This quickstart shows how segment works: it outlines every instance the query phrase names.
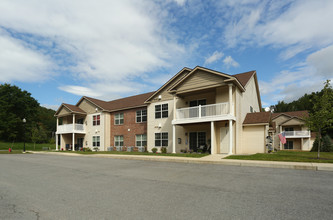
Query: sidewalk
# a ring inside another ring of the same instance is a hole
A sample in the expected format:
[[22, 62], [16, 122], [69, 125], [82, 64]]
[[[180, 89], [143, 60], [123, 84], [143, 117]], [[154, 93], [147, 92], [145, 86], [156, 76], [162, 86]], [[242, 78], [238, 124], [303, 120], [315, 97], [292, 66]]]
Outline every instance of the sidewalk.
[[193, 163], [208, 164], [216, 164], [238, 166], [248, 166], [259, 167], [278, 168], [295, 169], [306, 170], [329, 171], [333, 171], [333, 164], [328, 163], [292, 162], [267, 161], [251, 160], [244, 160], [226, 159], [222, 159], [228, 155], [210, 155], [200, 158], [175, 157], [169, 156], [158, 156], [136, 155], [131, 155], [109, 154], [81, 154], [58, 152], [47, 152], [31, 151], [31, 153], [40, 154], [46, 154], [68, 156], [94, 157], [103, 158], [123, 159], [132, 160], [158, 161], [167, 162]]

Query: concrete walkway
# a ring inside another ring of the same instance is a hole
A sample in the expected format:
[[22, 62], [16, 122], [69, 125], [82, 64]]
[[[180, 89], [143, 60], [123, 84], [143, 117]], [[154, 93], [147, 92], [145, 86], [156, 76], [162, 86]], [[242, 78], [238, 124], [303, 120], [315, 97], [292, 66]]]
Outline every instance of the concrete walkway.
[[133, 160], [159, 161], [166, 162], [194, 163], [209, 164], [217, 164], [239, 166], [250, 166], [259, 167], [280, 168], [295, 169], [308, 170], [329, 171], [333, 171], [333, 164], [329, 163], [322, 163], [300, 162], [288, 162], [270, 161], [248, 160], [222, 159], [228, 155], [219, 154], [215, 155], [210, 155], [203, 157], [199, 158], [183, 157], [161, 156], [135, 155], [106, 154], [78, 154], [74, 153], [54, 152], [33, 151], [29, 151], [30, 153], [39, 154], [47, 154], [67, 156], [95, 157]]

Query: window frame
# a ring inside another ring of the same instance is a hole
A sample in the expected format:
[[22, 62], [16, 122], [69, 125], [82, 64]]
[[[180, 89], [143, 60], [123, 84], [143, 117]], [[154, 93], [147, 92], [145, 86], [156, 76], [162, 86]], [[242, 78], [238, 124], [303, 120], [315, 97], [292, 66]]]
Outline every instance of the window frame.
[[[169, 113], [168, 108], [168, 103], [165, 103], [161, 104], [156, 104], [155, 107], [155, 119], [168, 118]], [[158, 111], [157, 109], [158, 107]]]
[[[136, 134], [136, 142], [135, 140], [136, 147], [142, 147], [147, 146], [147, 134]], [[138, 145], [138, 142], [140, 142], [140, 145]], [[137, 138], [140, 137], [140, 139]]]
[[114, 116], [114, 125], [123, 125], [124, 123], [124, 113], [116, 113]]
[[100, 147], [100, 136], [93, 136], [92, 139], [92, 146], [95, 147]]
[[[154, 138], [155, 143], [155, 147], [168, 147], [168, 132], [156, 132], [155, 135], [155, 140]], [[158, 144], [156, 143], [161, 142]]]
[[[137, 110], [136, 113], [136, 123], [143, 123], [147, 122], [147, 109], [140, 109], [142, 110]], [[140, 119], [139, 121], [137, 120]], [[145, 111], [145, 115], [144, 113]], [[145, 121], [144, 119], [145, 117]]]
[[95, 126], [100, 126], [101, 118], [101, 114], [94, 114], [96, 115], [92, 115], [92, 125]]
[[[115, 135], [114, 138], [114, 146], [117, 147], [121, 147], [119, 146], [123, 147], [124, 145], [124, 136], [122, 135]], [[118, 145], [119, 144], [121, 145]]]

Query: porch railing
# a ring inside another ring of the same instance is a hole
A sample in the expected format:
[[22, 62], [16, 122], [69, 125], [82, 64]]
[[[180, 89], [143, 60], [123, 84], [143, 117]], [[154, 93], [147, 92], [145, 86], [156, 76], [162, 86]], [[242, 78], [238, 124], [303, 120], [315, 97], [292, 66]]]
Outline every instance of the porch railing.
[[80, 132], [84, 132], [84, 125], [82, 124], [74, 124], [74, 130], [73, 128], [73, 124], [65, 124], [63, 125], [58, 125], [57, 129], [57, 133], [65, 133]]
[[229, 105], [226, 101], [226, 103], [220, 103], [208, 105], [201, 105], [193, 107], [184, 108], [178, 109], [176, 111], [176, 119], [181, 119], [200, 118], [207, 117], [224, 115], [229, 114]]
[[285, 136], [288, 137], [310, 137], [310, 131], [285, 131]]

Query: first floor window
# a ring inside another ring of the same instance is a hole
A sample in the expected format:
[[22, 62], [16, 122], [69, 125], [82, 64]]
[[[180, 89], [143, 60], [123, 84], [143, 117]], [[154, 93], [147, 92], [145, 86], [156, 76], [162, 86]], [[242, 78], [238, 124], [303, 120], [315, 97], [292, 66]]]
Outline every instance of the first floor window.
[[168, 116], [168, 104], [163, 104], [159, 105], [155, 105], [155, 116], [156, 120], [158, 118], [167, 118]]
[[136, 145], [137, 147], [142, 146], [140, 147], [144, 146], [147, 146], [147, 135], [145, 134], [141, 134], [143, 135], [136, 135]]
[[158, 147], [167, 147], [168, 145], [168, 134], [167, 132], [164, 132], [160, 133], [155, 133], [155, 146]]
[[93, 118], [93, 126], [100, 125], [100, 115], [94, 115]]
[[138, 123], [142, 122], [146, 122], [147, 120], [147, 111], [145, 108], [144, 110], [140, 110], [136, 111], [136, 122]]
[[123, 136], [115, 136], [114, 139], [114, 145], [117, 146], [123, 146]]
[[124, 123], [124, 114], [122, 113], [118, 113], [120, 114], [115, 114], [115, 125], [119, 125]]
[[100, 145], [100, 136], [93, 136], [93, 147], [99, 147]]
[[293, 149], [293, 141], [287, 141], [285, 145], [284, 143], [284, 149]]

